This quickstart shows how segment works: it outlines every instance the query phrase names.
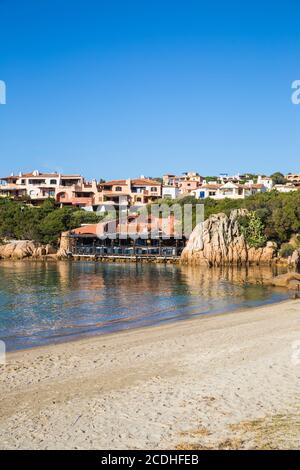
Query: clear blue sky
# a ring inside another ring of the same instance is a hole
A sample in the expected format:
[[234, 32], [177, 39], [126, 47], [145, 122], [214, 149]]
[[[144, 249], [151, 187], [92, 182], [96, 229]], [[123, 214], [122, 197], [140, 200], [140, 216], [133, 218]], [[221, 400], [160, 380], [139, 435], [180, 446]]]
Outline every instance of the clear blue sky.
[[136, 176], [142, 174], [156, 176], [166, 172], [180, 173], [186, 170], [196, 170], [202, 175], [251, 171], [268, 173], [275, 170], [300, 171], [300, 106], [291, 105], [291, 82], [300, 78], [300, 1], [238, 1], [98, 0], [0, 0], [0, 79], [7, 83], [7, 104], [0, 107], [0, 177], [12, 171], [37, 169], [81, 173], [89, 177], [106, 178]]

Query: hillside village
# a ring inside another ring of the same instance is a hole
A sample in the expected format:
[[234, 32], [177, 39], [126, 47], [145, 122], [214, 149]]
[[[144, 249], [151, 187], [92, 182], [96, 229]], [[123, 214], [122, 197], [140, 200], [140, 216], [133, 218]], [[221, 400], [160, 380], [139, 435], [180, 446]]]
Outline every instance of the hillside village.
[[159, 178], [143, 177], [106, 181], [94, 179], [90, 182], [78, 174], [67, 175], [56, 173], [44, 173], [37, 170], [27, 173], [13, 174], [0, 178], [0, 196], [16, 200], [26, 201], [37, 206], [47, 199], [52, 198], [60, 207], [71, 206], [97, 212], [105, 212], [112, 207], [137, 207], [167, 199], [173, 200], [187, 196], [192, 196], [198, 199], [210, 198], [214, 200], [231, 199], [242, 199], [263, 192], [275, 190], [281, 193], [296, 191], [300, 188], [300, 174], [291, 173], [284, 175], [278, 172], [270, 176], [245, 174], [230, 175], [224, 174], [211, 177], [204, 177], [196, 172], [186, 172], [181, 175], [166, 174]]

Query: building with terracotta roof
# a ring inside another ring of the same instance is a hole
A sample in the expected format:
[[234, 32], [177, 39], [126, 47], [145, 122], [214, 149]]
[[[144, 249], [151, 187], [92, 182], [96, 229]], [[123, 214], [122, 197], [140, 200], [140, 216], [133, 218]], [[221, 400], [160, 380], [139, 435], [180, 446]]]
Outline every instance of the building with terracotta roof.
[[29, 173], [21, 173], [0, 178], [0, 197], [9, 197], [17, 200], [26, 197], [34, 204], [38, 204], [49, 198], [53, 198], [62, 206], [67, 206], [89, 207], [92, 209], [103, 209], [104, 211], [110, 206], [117, 208], [125, 206], [139, 206], [154, 202], [162, 197], [162, 187], [161, 183], [152, 179], [142, 177], [133, 179], [114, 180], [98, 184], [95, 179], [90, 183], [86, 181], [81, 175], [66, 175], [55, 173], [43, 173], [36, 170]]
[[300, 185], [300, 174], [294, 173], [290, 173], [286, 175], [285, 176], [286, 181], [295, 185]]
[[201, 184], [204, 178], [196, 172], [184, 172], [181, 176], [176, 176], [171, 174], [167, 174], [163, 175], [163, 183], [166, 188], [172, 186], [178, 188], [178, 192], [182, 195], [186, 195], [197, 189]]
[[9, 197], [13, 199], [20, 199], [27, 196], [33, 204], [38, 204], [49, 198], [53, 198], [62, 205], [73, 205], [83, 207], [93, 205], [95, 196], [98, 190], [96, 182], [86, 183], [83, 177], [79, 174], [67, 175], [56, 173], [44, 173], [37, 170], [29, 173], [21, 173], [0, 178], [0, 196], [5, 197]]
[[68, 253], [75, 256], [144, 256], [179, 257], [185, 245], [186, 240], [184, 236], [178, 237], [176, 220], [172, 214], [165, 218], [160, 217], [156, 217], [150, 214], [143, 216], [135, 214], [131, 214], [120, 220], [117, 218], [110, 221], [104, 221], [97, 224], [84, 225], [63, 234]]
[[114, 180], [108, 181], [99, 185], [100, 192], [99, 199], [99, 205], [103, 205], [104, 208], [111, 205], [117, 208], [122, 207], [140, 206], [154, 202], [162, 197], [162, 184], [159, 182], [152, 179], [142, 177], [140, 178], [118, 180]]

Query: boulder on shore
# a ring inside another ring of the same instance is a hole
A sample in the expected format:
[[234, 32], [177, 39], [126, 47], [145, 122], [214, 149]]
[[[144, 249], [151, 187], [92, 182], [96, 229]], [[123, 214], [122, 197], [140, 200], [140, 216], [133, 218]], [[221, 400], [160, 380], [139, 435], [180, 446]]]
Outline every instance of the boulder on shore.
[[244, 209], [238, 209], [232, 211], [228, 217], [225, 213], [214, 214], [203, 222], [195, 227], [182, 253], [181, 259], [183, 263], [189, 264], [215, 266], [227, 265], [258, 264], [263, 263], [270, 264], [277, 252], [277, 245], [273, 242], [267, 242], [265, 247], [259, 248], [249, 247], [239, 227], [239, 218], [249, 212]]
[[296, 272], [292, 272], [280, 275], [279, 275], [272, 278], [268, 281], [268, 284], [277, 287], [284, 287], [289, 289], [290, 290], [300, 290], [300, 274]]
[[17, 260], [27, 258], [41, 258], [46, 256], [53, 255], [56, 253], [55, 249], [50, 245], [43, 245], [39, 243], [32, 241], [27, 240], [23, 241], [13, 241], [3, 245], [0, 245], [0, 258], [5, 259], [12, 259]]

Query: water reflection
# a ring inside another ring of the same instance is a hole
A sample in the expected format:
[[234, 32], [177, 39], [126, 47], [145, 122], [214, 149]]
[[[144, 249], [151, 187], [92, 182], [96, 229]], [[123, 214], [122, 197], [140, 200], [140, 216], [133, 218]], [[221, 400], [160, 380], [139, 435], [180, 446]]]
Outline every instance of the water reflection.
[[[220, 269], [206, 269], [195, 267], [154, 264], [106, 264], [83, 262], [50, 262], [46, 263], [34, 262], [20, 262], [2, 261], [0, 265], [0, 338], [6, 341], [8, 349], [24, 348], [75, 337], [103, 333], [122, 329], [155, 324], [162, 321], [169, 321], [189, 318], [195, 315], [222, 312], [242, 307], [248, 307], [286, 298], [287, 294], [282, 291], [264, 287], [259, 284], [264, 277], [270, 277], [273, 273], [271, 269], [257, 267], [245, 269], [228, 268]], [[249, 285], [248, 280], [255, 283]]]

